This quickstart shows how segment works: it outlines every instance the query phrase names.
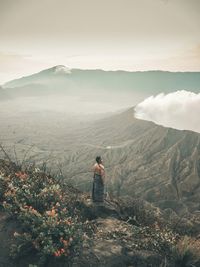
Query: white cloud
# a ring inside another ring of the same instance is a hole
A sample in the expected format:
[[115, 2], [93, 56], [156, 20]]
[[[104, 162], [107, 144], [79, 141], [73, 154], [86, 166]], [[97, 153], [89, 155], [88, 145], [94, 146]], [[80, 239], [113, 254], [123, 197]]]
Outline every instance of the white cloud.
[[157, 124], [182, 130], [190, 130], [200, 132], [200, 93], [197, 94], [192, 92], [181, 90], [183, 91], [178, 91], [171, 93], [165, 95], [164, 93], [154, 96], [149, 97], [135, 107], [135, 117], [139, 119], [147, 120], [155, 122]]

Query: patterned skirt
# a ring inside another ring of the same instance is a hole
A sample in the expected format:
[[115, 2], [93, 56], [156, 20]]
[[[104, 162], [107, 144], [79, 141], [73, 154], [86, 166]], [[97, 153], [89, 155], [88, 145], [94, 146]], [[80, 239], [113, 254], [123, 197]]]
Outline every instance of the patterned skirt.
[[95, 174], [94, 173], [93, 183], [92, 194], [92, 198], [93, 202], [103, 202], [104, 200], [104, 183], [103, 183], [101, 175]]

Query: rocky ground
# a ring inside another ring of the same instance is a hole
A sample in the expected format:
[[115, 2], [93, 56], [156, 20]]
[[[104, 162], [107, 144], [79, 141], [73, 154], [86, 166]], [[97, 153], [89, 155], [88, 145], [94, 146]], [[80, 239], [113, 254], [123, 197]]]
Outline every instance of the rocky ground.
[[[120, 208], [118, 203], [108, 199], [103, 205], [94, 205], [88, 197], [85, 202], [87, 209], [87, 213], [91, 214], [96, 218], [92, 220], [95, 226], [95, 234], [90, 238], [86, 236], [83, 248], [83, 252], [81, 256], [75, 264], [75, 266], [97, 266], [101, 267], [106, 266], [133, 266], [137, 267], [154, 266], [160, 266], [165, 260], [165, 255], [167, 258], [167, 246], [166, 251], [164, 246], [175, 241], [176, 236], [171, 233], [166, 231], [164, 234], [166, 238], [162, 244], [162, 240], [163, 236], [160, 234], [160, 230], [158, 225], [154, 227], [142, 226], [140, 224], [136, 219], [131, 217]], [[166, 244], [164, 244], [166, 240]]]

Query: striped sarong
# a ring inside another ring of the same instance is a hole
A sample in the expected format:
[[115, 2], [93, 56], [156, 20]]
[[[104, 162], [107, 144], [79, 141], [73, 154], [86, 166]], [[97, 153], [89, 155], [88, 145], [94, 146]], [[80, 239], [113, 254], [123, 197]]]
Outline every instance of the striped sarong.
[[104, 183], [103, 183], [101, 175], [95, 173], [93, 179], [92, 197], [93, 202], [103, 202], [104, 200]]

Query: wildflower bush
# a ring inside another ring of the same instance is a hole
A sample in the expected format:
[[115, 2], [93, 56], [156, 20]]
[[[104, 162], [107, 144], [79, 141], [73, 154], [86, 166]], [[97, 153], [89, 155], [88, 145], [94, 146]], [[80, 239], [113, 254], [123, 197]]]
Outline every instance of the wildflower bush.
[[76, 195], [71, 193], [54, 178], [49, 176], [44, 173], [40, 172], [37, 170], [31, 170], [12, 172], [8, 175], [4, 175], [2, 171], [0, 174], [0, 181], [1, 185], [0, 190], [1, 202], [4, 209], [17, 219], [21, 226], [21, 231], [13, 233], [17, 243], [11, 247], [11, 257], [16, 258], [26, 255], [31, 251], [35, 251], [39, 257], [39, 264], [44, 265], [49, 259], [53, 260], [69, 262], [77, 255], [80, 253], [83, 233], [87, 227], [86, 223], [82, 222], [80, 213], [75, 206]]

